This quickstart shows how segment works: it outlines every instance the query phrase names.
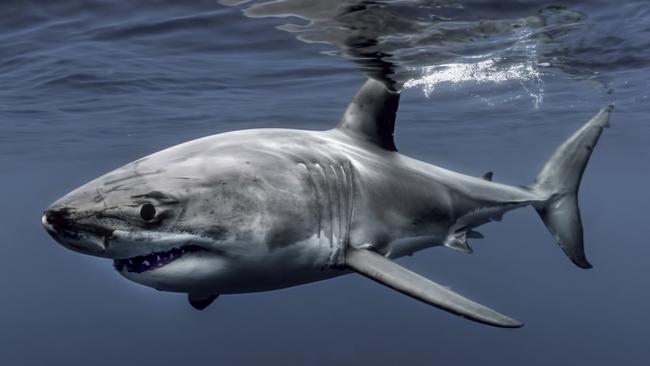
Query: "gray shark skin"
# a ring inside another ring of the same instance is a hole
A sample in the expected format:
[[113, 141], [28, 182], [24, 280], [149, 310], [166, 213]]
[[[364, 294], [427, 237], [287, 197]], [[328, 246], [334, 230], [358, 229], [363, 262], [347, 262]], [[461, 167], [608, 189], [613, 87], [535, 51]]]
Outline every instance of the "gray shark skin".
[[603, 109], [558, 148], [545, 165], [534, 184], [519, 187], [493, 182], [491, 171], [482, 177], [467, 176], [398, 154], [393, 138], [394, 124], [400, 96], [372, 78], [366, 82], [349, 105], [337, 127], [326, 132], [282, 129], [258, 129], [223, 133], [184, 143], [137, 160], [86, 184], [53, 203], [44, 213], [41, 221], [50, 235], [64, 247], [86, 254], [113, 259], [116, 270], [128, 279], [160, 290], [187, 293], [193, 308], [205, 309], [218, 295], [272, 290], [317, 281], [356, 272], [414, 298], [475, 321], [502, 327], [520, 327], [522, 323], [474, 302], [404, 268], [391, 260], [429, 247], [442, 246], [470, 253], [467, 238], [483, 237], [474, 228], [499, 219], [506, 211], [533, 205], [567, 256], [579, 267], [590, 268], [584, 254], [577, 191], [587, 160], [608, 120], [612, 106]]

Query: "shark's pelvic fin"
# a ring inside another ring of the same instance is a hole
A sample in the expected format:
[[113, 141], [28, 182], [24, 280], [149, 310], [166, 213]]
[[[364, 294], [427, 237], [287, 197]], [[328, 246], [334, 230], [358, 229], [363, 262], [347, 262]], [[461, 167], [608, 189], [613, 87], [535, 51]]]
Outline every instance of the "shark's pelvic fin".
[[215, 294], [207, 296], [198, 296], [190, 294], [188, 294], [188, 300], [191, 306], [195, 309], [199, 310], [203, 310], [209, 306], [218, 296], [218, 294]]
[[513, 328], [522, 326], [524, 324], [468, 299], [403, 267], [375, 252], [367, 249], [350, 249], [346, 254], [346, 265], [351, 269], [373, 280], [423, 302], [475, 321], [499, 327]]
[[337, 127], [341, 131], [350, 136], [366, 141], [374, 143], [385, 149], [392, 151], [397, 151], [393, 137], [396, 115], [399, 104], [400, 94], [390, 90], [381, 82], [373, 79], [368, 79], [353, 98], [343, 115], [341, 120]]
[[449, 235], [444, 242], [444, 246], [465, 253], [469, 254], [474, 253], [472, 249], [469, 245], [467, 241], [467, 231], [461, 231]]
[[577, 197], [579, 187], [582, 176], [592, 152], [604, 128], [609, 126], [609, 118], [614, 105], [610, 105], [602, 110], [558, 147], [545, 164], [531, 188], [540, 194], [545, 199], [534, 207], [566, 255], [578, 266], [582, 268], [592, 268], [591, 264], [587, 261], [584, 251], [583, 232]]

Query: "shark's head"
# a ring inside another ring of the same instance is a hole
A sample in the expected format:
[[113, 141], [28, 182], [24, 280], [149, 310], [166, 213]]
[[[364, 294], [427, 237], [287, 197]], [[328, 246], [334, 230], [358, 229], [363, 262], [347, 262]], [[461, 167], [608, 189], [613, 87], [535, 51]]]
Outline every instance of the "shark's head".
[[257, 243], [255, 223], [260, 203], [256, 199], [258, 187], [252, 174], [248, 173], [246, 161], [220, 157], [207, 157], [199, 153], [201, 141], [177, 146], [136, 161], [90, 182], [73, 191], [54, 203], [43, 213], [42, 222], [49, 234], [59, 243], [69, 249], [86, 254], [113, 259], [115, 269], [130, 280], [161, 290], [194, 293], [209, 291], [223, 283], [233, 283], [238, 264], [245, 263], [241, 257], [254, 255]]

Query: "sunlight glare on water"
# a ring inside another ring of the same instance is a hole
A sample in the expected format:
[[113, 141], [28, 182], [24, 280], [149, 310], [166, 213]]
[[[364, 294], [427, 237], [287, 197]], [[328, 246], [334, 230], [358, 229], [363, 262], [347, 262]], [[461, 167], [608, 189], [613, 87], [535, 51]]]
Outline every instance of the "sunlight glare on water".
[[[548, 62], [540, 62], [538, 57], [537, 44], [530, 36], [533, 32], [529, 29], [519, 31], [517, 38], [520, 40], [516, 42], [508, 49], [515, 50], [521, 60], [514, 63], [505, 63], [504, 57], [490, 55], [466, 56], [462, 62], [428, 66], [409, 67], [410, 74], [421, 75], [406, 80], [403, 84], [403, 89], [416, 88], [421, 89], [426, 97], [430, 97], [438, 85], [445, 84], [451, 84], [452, 89], [461, 85], [466, 86], [467, 83], [484, 84], [488, 83], [499, 84], [510, 82], [517, 82], [533, 102], [536, 110], [544, 100], [544, 87], [543, 74], [540, 68], [549, 66]], [[488, 101], [487, 96], [483, 96], [483, 100]]]
[[501, 68], [497, 67], [499, 59], [490, 59], [472, 63], [462, 63], [446, 64], [421, 68], [416, 69], [422, 74], [422, 77], [408, 80], [404, 84], [403, 89], [414, 88], [420, 88], [428, 98], [429, 98], [439, 84], [448, 83], [452, 84], [473, 83], [481, 84], [488, 83], [501, 83], [509, 81], [519, 81], [522, 87], [527, 91], [534, 102], [537, 109], [543, 100], [544, 84], [537, 66], [535, 63], [529, 62], [522, 64], [509, 65], [505, 68]]

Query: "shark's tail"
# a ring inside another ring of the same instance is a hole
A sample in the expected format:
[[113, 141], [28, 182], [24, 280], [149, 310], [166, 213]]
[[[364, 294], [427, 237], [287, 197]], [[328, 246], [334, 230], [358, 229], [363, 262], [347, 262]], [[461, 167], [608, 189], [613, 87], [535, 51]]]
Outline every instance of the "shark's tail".
[[567, 256], [578, 266], [582, 268], [592, 268], [591, 264], [587, 260], [584, 252], [583, 241], [583, 232], [577, 196], [581, 179], [591, 154], [604, 128], [609, 126], [609, 117], [614, 105], [611, 105], [603, 109], [570, 137], [555, 151], [545, 164], [532, 187], [536, 191], [545, 199], [534, 206], [547, 227]]

